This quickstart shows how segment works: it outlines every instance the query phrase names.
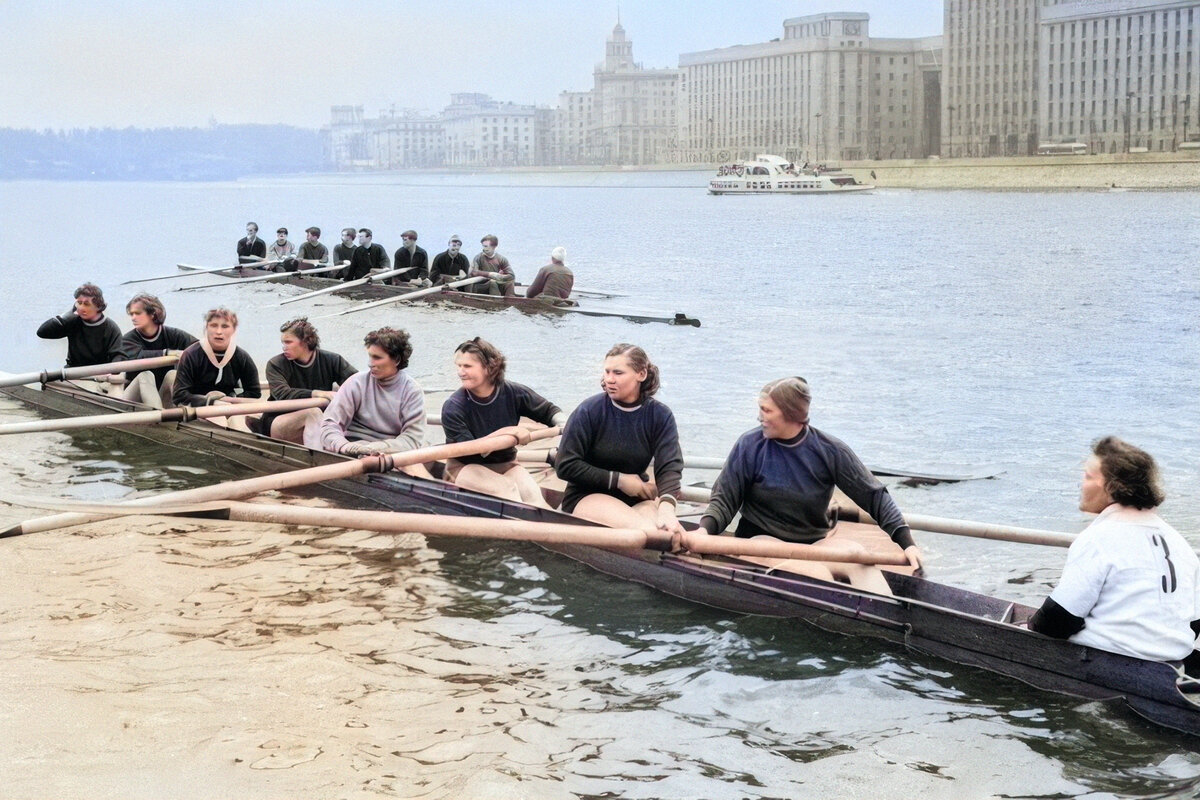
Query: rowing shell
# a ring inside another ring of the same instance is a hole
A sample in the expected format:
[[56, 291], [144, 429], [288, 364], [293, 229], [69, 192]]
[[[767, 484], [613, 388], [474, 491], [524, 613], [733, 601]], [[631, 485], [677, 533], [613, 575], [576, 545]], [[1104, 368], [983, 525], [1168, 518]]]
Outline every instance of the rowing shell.
[[[1200, 680], [1187, 675], [1178, 663], [1144, 661], [1042, 636], [1024, 627], [1034, 608], [884, 569], [894, 597], [883, 597], [842, 584], [822, 581], [736, 559], [664, 554], [656, 551], [608, 551], [582, 545], [540, 545], [612, 576], [646, 585], [676, 597], [729, 611], [803, 620], [825, 630], [882, 639], [908, 649], [1009, 676], [1045, 690], [1089, 699], [1122, 702], [1152, 723], [1200, 736], [1200, 692]], [[342, 506], [590, 525], [571, 515], [487, 496], [449, 484], [395, 473], [334, 481], [312, 489]], [[119, 430], [119, 435], [131, 434], [181, 448], [193, 458], [196, 452], [211, 453], [262, 473], [334, 462], [345, 458], [199, 421]], [[139, 407], [126, 401], [93, 395], [70, 384], [49, 384], [39, 391], [24, 386], [2, 391], [54, 415], [78, 416]]]
[[[573, 313], [585, 316], [622, 318], [637, 323], [661, 323], [680, 326], [700, 327], [700, 321], [683, 313], [645, 312], [635, 310], [601, 309], [585, 307], [541, 297], [531, 299], [520, 296], [499, 296], [448, 290], [421, 297], [426, 302], [445, 303], [472, 308], [493, 311], [512, 307], [529, 314], [566, 316]], [[344, 291], [336, 288], [341, 281], [336, 279], [293, 273], [279, 273], [252, 268], [233, 269], [215, 273], [233, 278], [244, 278], [275, 274], [279, 278], [271, 283], [294, 285], [309, 291], [320, 289], [333, 289], [332, 293], [355, 300], [374, 300], [406, 294], [418, 290], [414, 287], [375, 282], [347, 287]], [[179, 269], [198, 269], [180, 263]]]

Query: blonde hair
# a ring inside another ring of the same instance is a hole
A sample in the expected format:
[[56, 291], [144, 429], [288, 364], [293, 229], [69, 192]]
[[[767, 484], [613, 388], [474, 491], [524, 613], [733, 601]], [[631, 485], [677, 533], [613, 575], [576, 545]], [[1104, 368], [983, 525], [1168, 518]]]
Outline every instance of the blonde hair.
[[209, 310], [205, 313], [204, 318], [205, 326], [214, 319], [219, 318], [226, 318], [235, 329], [238, 325], [238, 317], [235, 312], [223, 306], [219, 306]]

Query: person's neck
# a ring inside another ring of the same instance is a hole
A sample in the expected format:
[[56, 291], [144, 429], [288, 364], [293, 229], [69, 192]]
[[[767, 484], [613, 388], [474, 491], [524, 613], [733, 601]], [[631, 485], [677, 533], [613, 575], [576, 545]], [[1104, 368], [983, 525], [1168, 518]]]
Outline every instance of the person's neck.
[[491, 398], [495, 391], [495, 384], [483, 384], [473, 389], [468, 389], [469, 394], [475, 399], [481, 401], [485, 401]]
[[161, 326], [156, 323], [151, 322], [144, 326], [137, 328], [138, 333], [147, 339], [153, 339], [158, 336], [158, 335], [161, 330]]

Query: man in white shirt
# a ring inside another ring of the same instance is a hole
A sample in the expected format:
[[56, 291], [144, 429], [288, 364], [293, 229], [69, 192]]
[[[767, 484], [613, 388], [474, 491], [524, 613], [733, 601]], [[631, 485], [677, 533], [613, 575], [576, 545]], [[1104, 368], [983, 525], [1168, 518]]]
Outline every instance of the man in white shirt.
[[1099, 649], [1143, 659], [1161, 661], [1182, 660], [1192, 653], [1200, 626], [1200, 561], [1187, 541], [1153, 511], [1164, 500], [1154, 459], [1147, 453], [1110, 435], [1098, 441], [1085, 467], [1080, 496], [1080, 510], [1100, 515], [1071, 545], [1060, 583], [1028, 623], [1032, 630]]

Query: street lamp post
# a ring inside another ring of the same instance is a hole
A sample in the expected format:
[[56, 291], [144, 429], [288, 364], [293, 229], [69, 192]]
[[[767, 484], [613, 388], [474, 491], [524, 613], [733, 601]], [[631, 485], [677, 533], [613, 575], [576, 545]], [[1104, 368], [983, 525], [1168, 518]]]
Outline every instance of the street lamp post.
[[822, 133], [820, 120], [822, 116], [822, 112], [816, 112], [814, 116], [816, 120], [816, 160], [818, 164], [821, 162], [821, 139]]

